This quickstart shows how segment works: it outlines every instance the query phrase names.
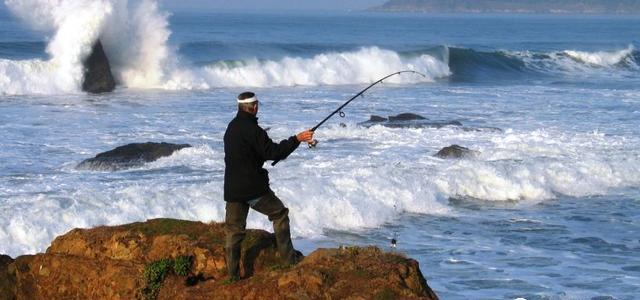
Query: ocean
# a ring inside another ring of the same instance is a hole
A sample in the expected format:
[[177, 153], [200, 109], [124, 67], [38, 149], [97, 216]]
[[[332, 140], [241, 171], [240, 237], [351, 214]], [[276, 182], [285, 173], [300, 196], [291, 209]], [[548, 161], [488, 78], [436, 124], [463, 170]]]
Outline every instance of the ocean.
[[[316, 248], [346, 245], [374, 245], [415, 258], [433, 290], [443, 299], [637, 299], [640, 294], [640, 20], [635, 16], [453, 15], [350, 12], [170, 11], [152, 1], [105, 0], [79, 4], [75, 1], [10, 1], [0, 4], [0, 252], [14, 256], [44, 251], [55, 237], [77, 227], [120, 224], [162, 217], [223, 222], [223, 133], [236, 111], [235, 95], [247, 90], [256, 91], [261, 102], [259, 121], [276, 141], [311, 127], [367, 85], [388, 74], [407, 69], [424, 73], [426, 77], [404, 74], [389, 79], [358, 98], [317, 131], [318, 148], [302, 147], [270, 170], [271, 186], [290, 209], [294, 245], [308, 254]], [[145, 141], [187, 143], [194, 146], [141, 167], [117, 171], [76, 170], [80, 161], [124, 144]], [[100, 37], [119, 85], [114, 93], [91, 95], [81, 92], [82, 63], [95, 39]], [[396, 127], [361, 125], [372, 115], [389, 116], [409, 112], [428, 117], [430, 126]], [[476, 156], [459, 159], [440, 159], [433, 154], [452, 143], [478, 151]], [[248, 227], [271, 230], [268, 220], [254, 212], [249, 215]], [[389, 246], [395, 237], [397, 248]]]

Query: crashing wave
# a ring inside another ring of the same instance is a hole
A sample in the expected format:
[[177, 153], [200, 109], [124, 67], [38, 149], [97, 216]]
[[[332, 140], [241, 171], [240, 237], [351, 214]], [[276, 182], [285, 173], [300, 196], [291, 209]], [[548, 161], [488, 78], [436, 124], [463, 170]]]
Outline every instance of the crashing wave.
[[83, 74], [82, 62], [90, 53], [93, 43], [100, 38], [111, 63], [113, 72], [118, 82], [130, 87], [143, 88], [160, 87], [170, 80], [174, 72], [180, 72], [171, 49], [167, 43], [170, 33], [168, 27], [167, 14], [160, 11], [157, 2], [149, 0], [138, 1], [116, 0], [88, 1], [70, 0], [51, 1], [41, 0], [5, 0], [7, 7], [35, 29], [52, 35], [45, 49], [49, 60], [36, 59], [19, 61], [0, 59], [0, 94], [46, 94], [79, 92]]

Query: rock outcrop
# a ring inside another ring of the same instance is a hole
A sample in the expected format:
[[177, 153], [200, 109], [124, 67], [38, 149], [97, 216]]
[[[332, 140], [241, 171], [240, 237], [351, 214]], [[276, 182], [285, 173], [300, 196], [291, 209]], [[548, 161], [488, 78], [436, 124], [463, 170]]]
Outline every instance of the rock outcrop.
[[0, 300], [11, 300], [15, 299], [16, 290], [15, 289], [15, 267], [13, 264], [14, 260], [10, 257], [5, 255], [0, 255]]
[[458, 121], [431, 121], [424, 117], [423, 116], [411, 113], [402, 113], [394, 116], [390, 116], [387, 118], [375, 115], [372, 115], [369, 120], [358, 124], [367, 128], [374, 125], [379, 125], [392, 128], [441, 128], [447, 126], [453, 126], [460, 127], [463, 125]]
[[[230, 284], [224, 282], [226, 270], [223, 251], [224, 225], [168, 219], [156, 219], [145, 222], [109, 227], [104, 226], [91, 229], [75, 229], [55, 239], [45, 253], [18, 257], [15, 261], [8, 259], [8, 268], [0, 263], [0, 280], [4, 274], [10, 274], [9, 289], [0, 290], [6, 299], [226, 299], [438, 299], [428, 286], [415, 260], [393, 253], [386, 253], [374, 247], [316, 250], [295, 266], [280, 265], [273, 234], [260, 230], [249, 230], [242, 247], [242, 260], [241, 265], [243, 280]], [[4, 272], [12, 269], [13, 273]]]
[[471, 157], [478, 156], [479, 152], [474, 150], [454, 144], [450, 146], [442, 148], [442, 149], [434, 155], [440, 158], [449, 159]]
[[121, 146], [109, 151], [98, 154], [94, 158], [86, 159], [76, 166], [77, 169], [102, 170], [117, 170], [139, 166], [145, 163], [154, 161], [160, 158], [172, 155], [174, 152], [192, 146], [188, 144], [179, 144], [146, 142], [148, 143], [134, 143]]
[[114, 90], [116, 85], [115, 82], [108, 59], [105, 53], [100, 40], [97, 40], [93, 45], [91, 53], [83, 62], [84, 72], [84, 79], [82, 85], [82, 90], [91, 93], [99, 93], [110, 92]]

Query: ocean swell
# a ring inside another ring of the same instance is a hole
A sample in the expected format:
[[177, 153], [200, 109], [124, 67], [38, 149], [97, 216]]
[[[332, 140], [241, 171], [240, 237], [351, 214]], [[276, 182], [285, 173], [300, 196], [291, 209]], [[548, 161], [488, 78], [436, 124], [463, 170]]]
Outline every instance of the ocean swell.
[[547, 52], [525, 51], [506, 51], [502, 50], [490, 51], [478, 51], [473, 49], [453, 47], [448, 48], [449, 56], [449, 66], [453, 75], [450, 77], [454, 81], [474, 81], [504, 79], [518, 79], [539, 76], [556, 76], [571, 77], [580, 76], [597, 77], [603, 74], [608, 76], [623, 75], [640, 70], [639, 59], [640, 53], [630, 44], [627, 48], [619, 50], [587, 52], [588, 51], [567, 50]]
[[[63, 0], [56, 1], [36, 0], [4, 0], [9, 9], [35, 29], [47, 33], [51, 38], [47, 41], [46, 50], [47, 59], [38, 58], [26, 60], [0, 59], [0, 95], [80, 93], [83, 73], [82, 61], [88, 56], [94, 41], [100, 39], [110, 61], [117, 83], [122, 87], [138, 89], [208, 89], [220, 87], [260, 87], [333, 85], [370, 83], [388, 74], [402, 70], [414, 70], [427, 74], [426, 78], [408, 75], [391, 78], [388, 82], [404, 84], [434, 81], [441, 78], [465, 82], [528, 79], [533, 76], [592, 76], [596, 78], [614, 75], [628, 76], [631, 71], [637, 73], [639, 52], [632, 46], [620, 50], [588, 52], [575, 50], [566, 50], [550, 52], [520, 51], [482, 51], [466, 48], [444, 46], [409, 52], [400, 52], [373, 46], [329, 51], [324, 45], [304, 45], [292, 49], [282, 45], [272, 45], [281, 48], [280, 58], [262, 59], [258, 57], [233, 61], [221, 60], [205, 65], [197, 65], [178, 54], [177, 48], [169, 44], [170, 31], [167, 13], [161, 10], [156, 1], [101, 0], [97, 1]], [[220, 50], [224, 47], [212, 41]]]

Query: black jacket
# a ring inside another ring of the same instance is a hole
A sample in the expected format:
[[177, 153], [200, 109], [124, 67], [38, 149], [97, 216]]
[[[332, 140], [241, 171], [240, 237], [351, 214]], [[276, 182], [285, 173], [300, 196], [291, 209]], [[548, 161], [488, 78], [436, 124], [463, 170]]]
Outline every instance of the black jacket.
[[270, 139], [265, 130], [258, 126], [257, 118], [251, 114], [240, 110], [235, 118], [229, 123], [224, 136], [225, 164], [224, 191], [224, 201], [237, 202], [252, 200], [261, 197], [269, 191], [269, 184], [268, 171], [262, 167], [266, 160], [283, 160], [301, 144], [294, 135], [278, 144]]

